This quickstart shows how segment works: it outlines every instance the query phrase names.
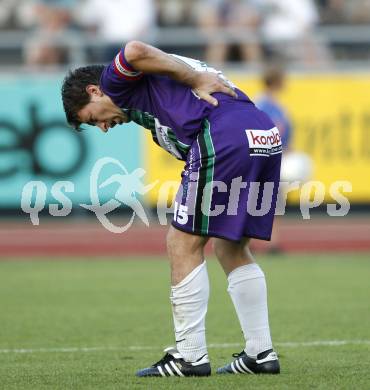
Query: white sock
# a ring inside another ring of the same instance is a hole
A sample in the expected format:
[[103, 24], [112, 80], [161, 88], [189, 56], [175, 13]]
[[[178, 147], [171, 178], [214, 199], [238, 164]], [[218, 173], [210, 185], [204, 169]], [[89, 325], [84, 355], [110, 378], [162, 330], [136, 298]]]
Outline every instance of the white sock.
[[233, 270], [228, 276], [229, 285], [228, 290], [233, 302], [241, 325], [246, 342], [245, 352], [251, 357], [256, 358], [258, 354], [272, 348], [272, 343], [270, 333], [268, 318], [267, 293], [265, 278], [264, 273], [258, 265], [253, 263], [239, 267]]
[[176, 346], [178, 351], [186, 361], [194, 362], [207, 353], [205, 333], [205, 318], [207, 309], [209, 294], [209, 282], [205, 260], [202, 264], [197, 267], [178, 284], [171, 287], [171, 299], [174, 323], [175, 328]]

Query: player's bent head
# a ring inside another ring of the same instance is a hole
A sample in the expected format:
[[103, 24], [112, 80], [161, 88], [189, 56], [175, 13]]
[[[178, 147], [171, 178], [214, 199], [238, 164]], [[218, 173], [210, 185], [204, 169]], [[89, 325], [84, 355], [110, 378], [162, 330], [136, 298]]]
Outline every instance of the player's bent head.
[[91, 100], [91, 93], [88, 92], [87, 87], [91, 85], [95, 86], [99, 86], [101, 77], [104, 67], [103, 65], [92, 65], [78, 68], [69, 72], [65, 78], [61, 90], [63, 105], [67, 120], [70, 125], [77, 130], [79, 129], [82, 122], [81, 121], [78, 114], [80, 110], [84, 108]]

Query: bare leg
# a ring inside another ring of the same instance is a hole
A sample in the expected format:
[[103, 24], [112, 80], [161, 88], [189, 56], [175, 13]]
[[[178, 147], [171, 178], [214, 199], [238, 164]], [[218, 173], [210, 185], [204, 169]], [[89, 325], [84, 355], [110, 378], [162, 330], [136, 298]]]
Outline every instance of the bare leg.
[[235, 269], [241, 266], [249, 264], [254, 263], [254, 259], [249, 248], [249, 243], [250, 239], [244, 239], [239, 242], [235, 242], [218, 238], [213, 240], [213, 245], [214, 251], [216, 256], [224, 270], [227, 276]]
[[260, 62], [262, 59], [262, 52], [260, 47], [258, 43], [250, 42], [252, 43], [242, 45], [241, 48], [242, 56], [245, 63], [254, 62]]
[[179, 283], [198, 266], [204, 262], [204, 248], [209, 238], [190, 234], [181, 231], [171, 226], [167, 235], [167, 250], [171, 268], [171, 283], [173, 286]]
[[227, 55], [228, 48], [226, 44], [221, 42], [220, 43], [216, 42], [209, 44], [206, 50], [206, 61], [211, 64], [222, 65], [223, 65], [226, 59]]

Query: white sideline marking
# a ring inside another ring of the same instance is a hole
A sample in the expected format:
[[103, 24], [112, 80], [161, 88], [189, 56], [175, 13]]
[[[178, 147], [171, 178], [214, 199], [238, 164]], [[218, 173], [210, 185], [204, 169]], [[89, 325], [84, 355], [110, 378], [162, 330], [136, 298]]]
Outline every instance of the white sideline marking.
[[[331, 346], [354, 345], [360, 345], [358, 344], [370, 345], [370, 340], [316, 340], [318, 341], [296, 342], [279, 342], [273, 343], [274, 346], [281, 347], [293, 347], [291, 348], [300, 347], [324, 346]], [[220, 348], [241, 347], [243, 343], [225, 343], [217, 344], [208, 344], [208, 348]]]
[[[51, 352], [64, 353], [89, 352], [110, 351], [134, 351], [157, 350], [161, 349], [160, 347], [150, 346], [136, 346], [116, 347], [102, 346], [100, 347], [71, 347], [49, 348], [34, 348], [28, 349], [24, 348], [6, 349], [0, 349], [0, 353], [4, 354], [15, 353], [23, 354], [32, 353], [53, 353]], [[280, 347], [296, 348], [301, 347], [328, 346], [358, 345], [370, 345], [370, 340], [316, 340], [318, 341], [296, 342], [280, 342], [274, 343], [275, 346]], [[242, 343], [212, 343], [208, 344], [208, 348], [217, 348], [221, 349], [226, 348], [231, 348], [235, 347], [242, 348]]]

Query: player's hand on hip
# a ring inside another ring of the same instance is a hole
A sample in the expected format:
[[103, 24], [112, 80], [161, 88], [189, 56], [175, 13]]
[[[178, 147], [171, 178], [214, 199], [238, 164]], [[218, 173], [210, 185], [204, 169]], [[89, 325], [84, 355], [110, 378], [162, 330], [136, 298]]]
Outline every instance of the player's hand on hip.
[[197, 77], [196, 77], [192, 86], [195, 93], [199, 98], [204, 100], [213, 105], [217, 106], [219, 101], [210, 94], [218, 92], [227, 94], [237, 99], [237, 95], [232, 86], [225, 80], [221, 78], [218, 74], [209, 72], [197, 72]]

